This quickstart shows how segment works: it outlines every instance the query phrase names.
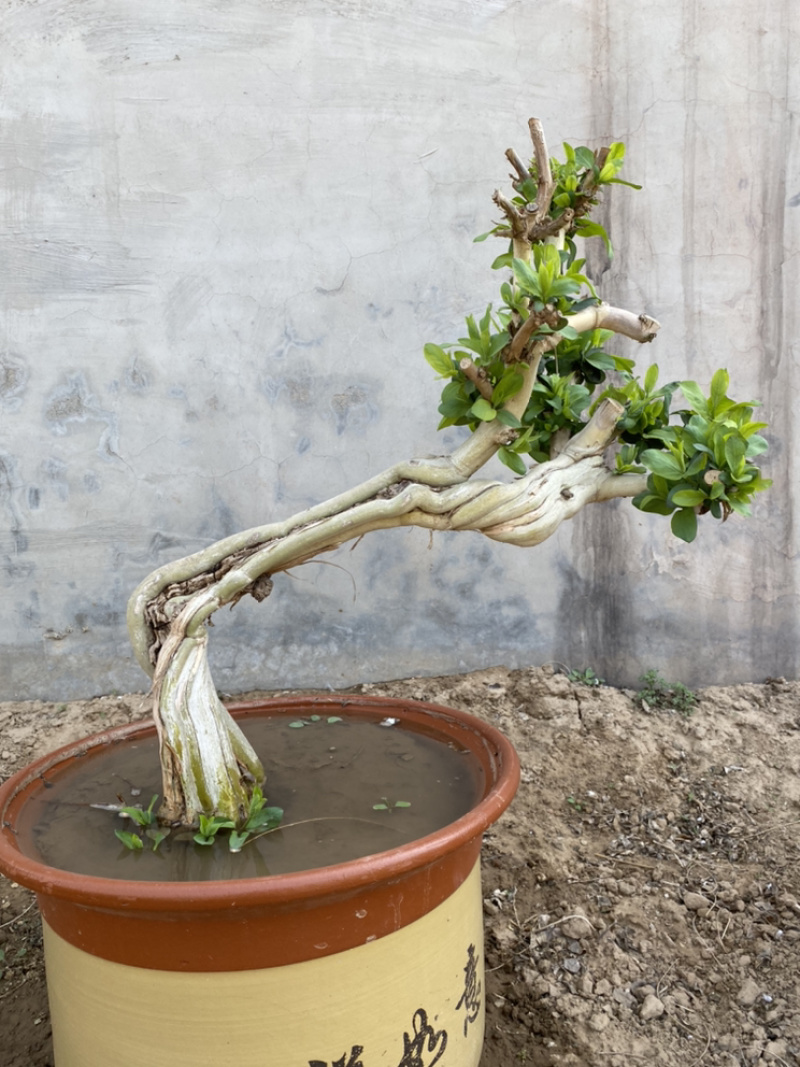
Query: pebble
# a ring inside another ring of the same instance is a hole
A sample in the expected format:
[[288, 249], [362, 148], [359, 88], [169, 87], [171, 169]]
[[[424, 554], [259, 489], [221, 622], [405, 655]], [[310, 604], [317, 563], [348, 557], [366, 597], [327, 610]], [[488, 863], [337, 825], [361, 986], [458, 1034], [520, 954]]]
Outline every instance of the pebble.
[[684, 894], [683, 903], [687, 909], [697, 911], [711, 906], [711, 902], [707, 898], [700, 894], [692, 892], [688, 892]]
[[665, 1013], [665, 1007], [662, 1001], [652, 993], [646, 996], [642, 1004], [640, 1011], [640, 1016], [643, 1021], [648, 1021], [658, 1018]]
[[591, 935], [593, 931], [590, 921], [578, 912], [571, 917], [560, 924], [560, 930], [566, 938], [572, 941], [576, 941], [581, 938]]
[[783, 1039], [777, 1039], [767, 1043], [764, 1052], [765, 1058], [769, 1061], [786, 1062], [786, 1057], [788, 1053], [787, 1041]]
[[591, 1015], [588, 1021], [588, 1025], [591, 1030], [599, 1033], [604, 1031], [608, 1026], [610, 1022], [610, 1018], [604, 1011]]
[[636, 1003], [635, 999], [631, 993], [623, 988], [620, 987], [613, 989], [612, 996], [615, 1001], [625, 1007], [630, 1008], [634, 1007]]
[[749, 1007], [753, 1005], [762, 991], [760, 985], [751, 978], [747, 978], [738, 992], [737, 999], [738, 1003], [744, 1007]]

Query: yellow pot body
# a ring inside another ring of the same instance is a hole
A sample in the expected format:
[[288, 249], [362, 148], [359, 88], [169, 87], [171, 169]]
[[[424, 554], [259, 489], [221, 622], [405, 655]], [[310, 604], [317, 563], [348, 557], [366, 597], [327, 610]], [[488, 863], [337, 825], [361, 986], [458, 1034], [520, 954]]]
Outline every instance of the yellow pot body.
[[478, 862], [460, 887], [429, 913], [399, 930], [334, 955], [271, 968], [233, 972], [187, 973], [133, 967], [90, 955], [68, 943], [45, 924], [45, 948], [56, 1067], [435, 1067], [478, 1067], [483, 1043], [484, 1001], [482, 897]]

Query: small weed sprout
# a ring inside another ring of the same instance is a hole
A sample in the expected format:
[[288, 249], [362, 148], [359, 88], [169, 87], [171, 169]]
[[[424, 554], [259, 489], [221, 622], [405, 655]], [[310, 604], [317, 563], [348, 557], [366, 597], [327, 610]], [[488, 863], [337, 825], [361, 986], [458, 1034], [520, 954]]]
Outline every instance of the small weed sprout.
[[[252, 833], [263, 832], [277, 828], [283, 819], [283, 809], [276, 807], [268, 807], [261, 788], [256, 785], [250, 798], [247, 819], [239, 828], [234, 821], [217, 816], [199, 815], [199, 827], [193, 837], [194, 842], [202, 846], [212, 846], [221, 830], [230, 830], [229, 849], [230, 853], [239, 853]], [[161, 842], [169, 835], [169, 830], [158, 827], [155, 806], [158, 796], [154, 794], [147, 809], [133, 806], [124, 806], [117, 811], [121, 817], [130, 819], [144, 830], [146, 837], [153, 842], [152, 851], [156, 851]], [[142, 851], [144, 842], [139, 834], [131, 831], [115, 830], [116, 836], [129, 851]]]
[[407, 801], [399, 800], [392, 803], [385, 797], [382, 797], [380, 802], [372, 805], [374, 811], [387, 811], [397, 809], [403, 809], [411, 807], [411, 803]]
[[680, 682], [667, 682], [657, 669], [651, 669], [641, 676], [640, 681], [641, 688], [636, 694], [636, 699], [645, 711], [657, 710], [674, 710], [686, 718], [690, 716], [695, 709], [697, 702], [696, 694]]
[[579, 684], [592, 687], [601, 686], [605, 684], [605, 680], [596, 675], [590, 667], [583, 670], [573, 669], [569, 669], [565, 672], [569, 681], [574, 684]]
[[[130, 819], [139, 827], [145, 831], [145, 835], [153, 842], [152, 848], [154, 852], [169, 832], [160, 830], [156, 824], [157, 815], [154, 809], [158, 796], [154, 794], [147, 809], [135, 806], [123, 806], [118, 813], [120, 817]], [[135, 832], [116, 829], [115, 834], [125, 847], [132, 851], [140, 851], [145, 847], [141, 836]]]

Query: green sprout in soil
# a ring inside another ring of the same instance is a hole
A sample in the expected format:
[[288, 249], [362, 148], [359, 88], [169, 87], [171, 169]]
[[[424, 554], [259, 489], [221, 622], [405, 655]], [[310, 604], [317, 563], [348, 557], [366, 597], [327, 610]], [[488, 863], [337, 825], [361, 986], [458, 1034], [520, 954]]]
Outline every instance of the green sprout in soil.
[[655, 709], [662, 710], [673, 710], [688, 718], [695, 709], [697, 702], [697, 695], [680, 682], [667, 682], [657, 669], [651, 669], [641, 676], [640, 681], [641, 689], [636, 693], [636, 698], [646, 712]]
[[600, 686], [605, 684], [604, 679], [597, 676], [591, 668], [587, 668], [584, 670], [570, 669], [566, 671], [567, 677], [570, 682], [574, 684], [579, 684], [592, 687]]

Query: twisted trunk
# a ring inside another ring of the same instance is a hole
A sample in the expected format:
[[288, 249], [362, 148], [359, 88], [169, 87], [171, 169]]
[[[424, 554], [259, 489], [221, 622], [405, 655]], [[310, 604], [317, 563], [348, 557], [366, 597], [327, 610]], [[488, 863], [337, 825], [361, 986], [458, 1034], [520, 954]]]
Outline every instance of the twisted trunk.
[[[603, 452], [612, 440], [621, 407], [608, 399], [601, 404], [590, 421], [552, 461], [535, 466], [526, 476], [511, 482], [470, 479], [502, 445], [510, 443], [514, 432], [496, 422], [485, 423], [450, 456], [404, 462], [340, 495], [284, 521], [244, 531], [151, 573], [131, 596], [128, 611], [129, 632], [138, 661], [153, 678], [154, 715], [159, 735], [163, 782], [162, 820], [194, 825], [200, 813], [220, 815], [240, 823], [245, 819], [252, 785], [263, 781], [263, 768], [254, 751], [218, 699], [207, 661], [208, 621], [213, 612], [249, 593], [261, 601], [270, 593], [272, 576], [374, 530], [413, 525], [433, 530], [472, 530], [499, 541], [525, 546], [539, 544], [588, 503], [639, 493], [644, 487], [643, 477], [612, 474], [603, 463]], [[602, 305], [571, 316], [570, 324], [580, 331], [604, 326], [642, 341], [651, 340], [659, 326], [654, 320]], [[504, 406], [518, 417], [525, 412], [542, 354], [561, 340], [555, 333], [531, 346], [523, 389]]]

